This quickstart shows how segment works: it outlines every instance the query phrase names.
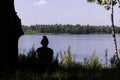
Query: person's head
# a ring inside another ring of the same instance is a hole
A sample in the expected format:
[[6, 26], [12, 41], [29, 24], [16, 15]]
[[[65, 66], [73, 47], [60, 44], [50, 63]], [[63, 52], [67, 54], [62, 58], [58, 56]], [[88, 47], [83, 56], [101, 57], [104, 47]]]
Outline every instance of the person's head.
[[49, 43], [47, 36], [44, 35], [42, 40], [41, 41], [42, 46], [47, 47]]

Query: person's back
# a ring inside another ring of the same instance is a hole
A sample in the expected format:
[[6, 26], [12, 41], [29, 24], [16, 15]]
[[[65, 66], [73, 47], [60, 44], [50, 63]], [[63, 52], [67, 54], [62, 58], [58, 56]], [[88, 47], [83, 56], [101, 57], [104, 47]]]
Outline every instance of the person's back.
[[42, 46], [43, 47], [38, 48], [37, 51], [38, 59], [40, 68], [42, 69], [40, 70], [44, 70], [45, 68], [45, 71], [47, 67], [52, 63], [53, 57], [53, 50], [47, 47], [49, 42], [48, 41], [47, 37], [45, 36], [43, 36], [43, 38], [41, 42]]
[[45, 47], [42, 47], [37, 49], [38, 57], [40, 63], [45, 63], [50, 64], [52, 62], [53, 54], [53, 50], [49, 48]]

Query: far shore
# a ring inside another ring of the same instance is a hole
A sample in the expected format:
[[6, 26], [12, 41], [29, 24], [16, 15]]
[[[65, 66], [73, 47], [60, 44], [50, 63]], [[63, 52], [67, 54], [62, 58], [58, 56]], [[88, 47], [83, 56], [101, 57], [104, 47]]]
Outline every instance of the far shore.
[[[97, 33], [84, 34], [77, 34], [65, 33], [23, 33], [26, 35], [113, 35], [111, 34], [101, 33], [97, 34], [99, 33], [95, 34]], [[115, 34], [118, 35], [120, 36], [120, 34]]]

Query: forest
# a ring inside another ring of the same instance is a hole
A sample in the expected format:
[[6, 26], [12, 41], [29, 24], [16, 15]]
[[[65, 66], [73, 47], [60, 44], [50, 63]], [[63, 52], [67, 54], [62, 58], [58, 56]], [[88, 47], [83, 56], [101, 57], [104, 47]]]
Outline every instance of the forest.
[[[98, 26], [92, 25], [82, 25], [78, 24], [74, 25], [68, 24], [63, 25], [61, 24], [53, 24], [49, 25], [51, 24], [45, 25], [46, 24], [43, 24], [39, 25], [32, 25], [28, 26], [24, 25], [22, 26], [23, 30], [25, 33], [26, 34], [33, 34], [42, 33], [46, 33], [61, 34], [112, 34], [112, 30], [111, 26], [106, 26], [102, 25]], [[120, 27], [119, 26], [115, 26], [116, 28], [116, 30], [115, 30], [118, 35], [120, 32]]]

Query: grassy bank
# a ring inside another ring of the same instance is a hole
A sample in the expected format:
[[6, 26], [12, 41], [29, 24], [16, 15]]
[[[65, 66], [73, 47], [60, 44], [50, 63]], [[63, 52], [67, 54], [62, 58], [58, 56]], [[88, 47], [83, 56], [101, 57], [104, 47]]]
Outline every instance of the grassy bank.
[[[99, 59], [99, 57], [94, 54], [89, 57], [90, 58], [85, 58], [83, 62], [81, 61], [75, 61], [75, 57], [73, 56], [71, 52], [70, 47], [65, 51], [63, 52], [65, 53], [60, 52], [56, 57], [55, 56], [52, 63], [43, 73], [41, 70], [37, 65], [39, 64], [37, 60], [36, 53], [34, 47], [26, 54], [28, 55], [20, 54], [19, 55], [19, 67], [13, 75], [8, 77], [2, 78], [0, 78], [0, 80], [119, 80], [120, 78], [120, 66], [119, 61], [115, 60], [114, 56], [109, 62], [111, 64], [105, 63], [101, 63]], [[106, 57], [105, 62], [107, 62], [107, 55]], [[58, 58], [58, 57], [60, 57], [59, 61]]]

